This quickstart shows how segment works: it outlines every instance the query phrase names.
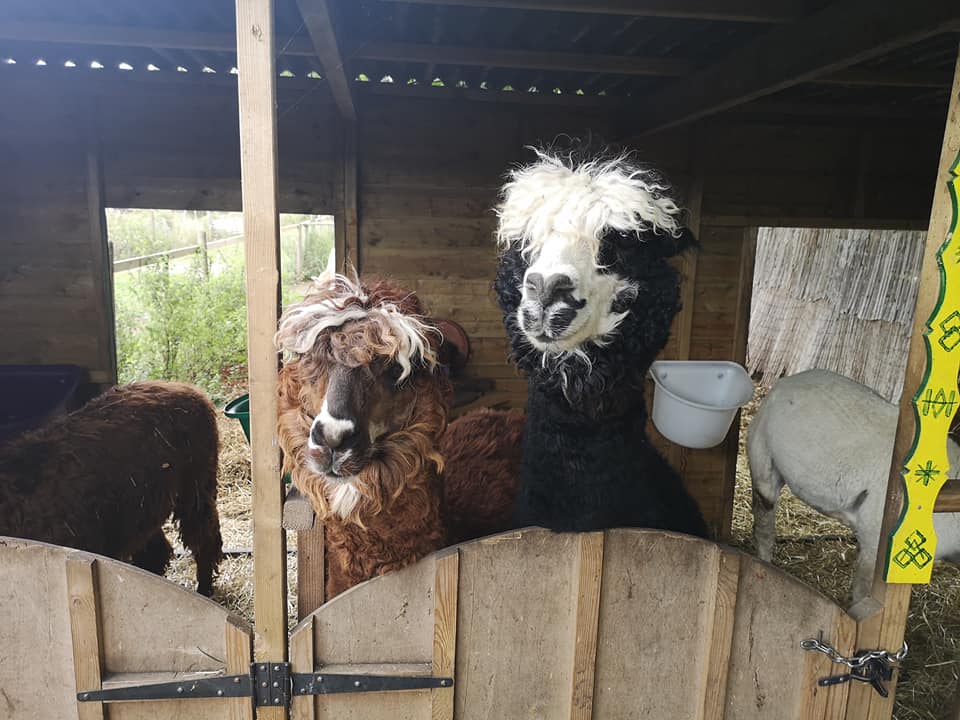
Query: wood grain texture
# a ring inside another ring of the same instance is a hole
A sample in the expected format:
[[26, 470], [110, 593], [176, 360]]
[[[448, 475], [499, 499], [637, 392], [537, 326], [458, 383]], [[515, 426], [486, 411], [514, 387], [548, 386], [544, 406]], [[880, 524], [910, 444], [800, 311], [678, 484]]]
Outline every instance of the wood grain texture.
[[572, 660], [573, 666], [569, 717], [573, 720], [588, 720], [592, 717], [599, 613], [603, 567], [604, 532], [579, 534], [576, 561], [576, 571], [577, 576], [575, 604], [574, 638]]
[[[243, 675], [249, 673], [252, 660], [252, 639], [250, 631], [246, 624], [237, 621], [232, 618], [228, 618], [224, 625], [225, 631], [226, 667], [224, 672], [228, 675]], [[253, 698], [230, 698], [229, 703], [229, 720], [254, 720]]]
[[[457, 639], [457, 615], [459, 580], [459, 551], [454, 549], [441, 552], [436, 558], [433, 617], [434, 628], [432, 672], [435, 677], [454, 677]], [[453, 712], [455, 687], [432, 689], [431, 694], [431, 720], [453, 720]]]
[[[292, 632], [290, 638], [290, 655], [291, 671], [295, 673], [314, 673], [314, 631], [313, 618], [311, 617], [299, 624]], [[292, 720], [315, 720], [315, 700], [313, 696], [293, 696], [290, 716]]]
[[703, 705], [700, 711], [699, 720], [722, 720], [724, 716], [730, 654], [735, 624], [736, 600], [739, 582], [740, 562], [739, 556], [733, 553], [720, 553], [718, 557], [717, 571], [713, 602], [713, 614], [708, 631], [704, 636], [708, 645], [705, 668], [700, 668], [704, 683]]
[[325, 537], [323, 524], [316, 521], [311, 529], [297, 532], [298, 563], [297, 568], [297, 604], [298, 619], [302, 620], [323, 604], [325, 597]]
[[[73, 645], [73, 661], [77, 692], [100, 689], [103, 666], [103, 657], [100, 633], [100, 617], [96, 577], [96, 560], [88, 556], [67, 557], [65, 562], [71, 633]], [[105, 713], [102, 703], [77, 702], [78, 720], [103, 720]]]
[[[280, 476], [278, 443], [276, 437], [277, 397], [277, 357], [273, 342], [280, 303], [277, 143], [274, 30], [274, 6], [272, 0], [236, 0], [238, 53], [241, 166], [244, 217], [248, 328], [248, 360], [250, 385], [254, 534], [254, 609], [256, 621], [255, 659], [277, 661], [287, 657], [285, 542], [281, 524], [283, 491]], [[259, 711], [262, 718], [285, 718], [285, 709], [270, 708]]]

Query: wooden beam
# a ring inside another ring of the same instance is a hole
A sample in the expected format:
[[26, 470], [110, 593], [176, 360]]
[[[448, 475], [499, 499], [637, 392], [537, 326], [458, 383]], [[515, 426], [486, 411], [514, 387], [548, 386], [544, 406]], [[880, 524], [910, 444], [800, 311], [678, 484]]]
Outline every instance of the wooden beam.
[[489, 8], [620, 15], [639, 17], [658, 17], [687, 19], [718, 20], [757, 23], [775, 23], [791, 21], [803, 16], [806, 3], [798, 0], [726, 0], [721, 3], [709, 0], [580, 0], [384, 0], [391, 2]]
[[638, 57], [630, 56], [508, 50], [492, 48], [421, 44], [380, 42], [364, 44], [356, 53], [357, 58], [369, 60], [409, 62], [536, 70], [548, 70], [560, 72], [584, 72], [627, 75], [678, 76], [688, 74], [695, 66], [694, 61], [665, 57]]
[[327, 0], [297, 0], [297, 5], [303, 18], [304, 24], [312, 41], [315, 52], [322, 65], [333, 96], [341, 115], [348, 120], [354, 119], [356, 115], [351, 92], [351, 83], [345, 71], [344, 63], [330, 16]]
[[647, 134], [714, 114], [784, 89], [851, 66], [942, 32], [955, 25], [960, 17], [960, 5], [954, 0], [930, 0], [916, 4], [891, 1], [879, 3], [874, 0], [842, 0], [793, 25], [779, 27], [761, 35], [758, 39], [664, 90], [646, 99], [647, 112], [638, 119]]
[[[136, 26], [128, 26], [42, 22], [14, 22], [0, 22], [0, 39], [21, 42], [37, 42], [135, 48], [191, 50], [232, 53], [236, 51], [236, 39], [234, 34]], [[284, 55], [312, 56], [316, 53], [309, 38], [298, 37], [285, 44]]]
[[355, 271], [358, 277], [362, 271], [360, 253], [359, 230], [358, 191], [358, 154], [357, 131], [355, 123], [348, 123], [344, 130], [343, 153], [343, 207], [344, 239], [343, 258], [344, 268], [349, 275]]
[[102, 347], [100, 353], [100, 369], [108, 375], [107, 384], [117, 383], [117, 353], [113, 274], [110, 270], [111, 264], [111, 252], [108, 240], [104, 198], [105, 194], [98, 121], [98, 98], [92, 97], [86, 101], [86, 150], [85, 154], [86, 170], [86, 188], [88, 219], [91, 247], [92, 275], [97, 286], [98, 322], [99, 327], [98, 334]]
[[[255, 654], [257, 660], [280, 661], [287, 657], [286, 568], [285, 539], [281, 524], [283, 494], [276, 427], [278, 358], [273, 342], [280, 304], [277, 130], [273, 0], [236, 0], [240, 143], [248, 324], [248, 358], [251, 410], [251, 440], [253, 491]], [[278, 720], [287, 716], [283, 708], [262, 708], [257, 717]]]
[[813, 83], [829, 85], [874, 86], [917, 88], [949, 89], [951, 84], [951, 77], [949, 73], [902, 70], [883, 68], [852, 68], [813, 79]]

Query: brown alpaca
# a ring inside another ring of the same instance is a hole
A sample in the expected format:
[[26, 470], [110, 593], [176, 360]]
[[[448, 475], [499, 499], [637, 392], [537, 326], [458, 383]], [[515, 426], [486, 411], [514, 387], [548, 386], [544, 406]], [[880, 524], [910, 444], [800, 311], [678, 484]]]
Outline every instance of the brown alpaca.
[[[278, 435], [284, 454], [284, 466], [298, 489], [310, 499], [326, 531], [327, 553], [326, 597], [330, 598], [360, 582], [406, 566], [447, 545], [449, 521], [465, 523], [469, 531], [456, 527], [449, 535], [458, 539], [494, 532], [507, 526], [516, 486], [520, 458], [499, 468], [515, 480], [491, 481], [489, 489], [480, 485], [488, 475], [465, 467], [469, 462], [498, 462], [495, 444], [473, 442], [474, 455], [468, 458], [457, 428], [491, 434], [498, 412], [483, 417], [478, 424], [459, 420], [446, 432], [452, 385], [436, 363], [441, 338], [414, 294], [383, 281], [364, 285], [332, 274], [317, 280], [304, 300], [287, 308], [281, 320], [275, 342], [288, 355], [280, 374]], [[456, 459], [456, 467], [445, 462], [444, 451]]]
[[444, 545], [446, 534], [440, 511], [440, 474], [443, 464], [437, 445], [446, 427], [449, 383], [437, 370], [436, 353], [441, 338], [425, 319], [417, 297], [384, 281], [364, 287], [340, 276], [317, 280], [305, 300], [286, 309], [277, 334], [277, 346], [290, 356], [280, 372], [278, 430], [285, 466], [298, 490], [311, 499], [319, 519], [325, 523], [328, 561], [327, 594], [329, 598], [364, 580], [410, 564]]
[[115, 387], [74, 412], [0, 446], [0, 535], [20, 537], [81, 549], [130, 562], [162, 576], [173, 553], [161, 527], [172, 512], [183, 542], [192, 552], [197, 564], [198, 592], [211, 595], [213, 575], [221, 557], [222, 545], [218, 515], [216, 478], [219, 442], [215, 410], [200, 390], [177, 383], [145, 382]]

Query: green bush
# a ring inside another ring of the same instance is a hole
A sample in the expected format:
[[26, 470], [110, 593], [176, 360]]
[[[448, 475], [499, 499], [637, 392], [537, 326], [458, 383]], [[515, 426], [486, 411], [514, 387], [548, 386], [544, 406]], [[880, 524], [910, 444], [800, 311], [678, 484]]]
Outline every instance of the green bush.
[[[245, 391], [247, 326], [243, 246], [238, 244], [210, 250], [209, 271], [205, 271], [200, 255], [172, 260], [164, 259], [136, 270], [116, 274], [114, 287], [119, 381], [124, 383], [142, 379], [181, 380], [200, 386], [219, 402]], [[297, 232], [288, 230], [282, 233], [281, 250], [283, 300], [285, 304], [299, 298], [297, 286], [324, 269], [333, 240], [332, 227], [312, 226], [305, 232], [300, 274], [295, 273]], [[127, 244], [144, 250], [143, 221], [128, 215], [119, 229], [132, 232]], [[284, 216], [282, 224], [301, 221], [309, 216]], [[157, 221], [169, 225], [162, 211], [158, 211]]]
[[122, 383], [144, 378], [187, 381], [199, 385], [215, 396], [221, 397], [236, 382], [242, 382], [246, 360], [246, 336], [247, 332], [244, 275], [240, 253], [225, 253], [217, 263], [220, 267], [206, 280], [199, 258], [194, 258], [185, 268], [181, 262], [173, 272], [169, 261], [163, 261], [127, 274], [115, 288], [119, 376]]

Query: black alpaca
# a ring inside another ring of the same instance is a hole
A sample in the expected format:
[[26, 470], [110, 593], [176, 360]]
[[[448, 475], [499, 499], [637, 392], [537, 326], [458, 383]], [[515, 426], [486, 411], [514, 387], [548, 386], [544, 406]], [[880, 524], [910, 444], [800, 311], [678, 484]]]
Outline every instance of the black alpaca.
[[647, 439], [644, 387], [647, 370], [666, 343], [673, 318], [679, 309], [679, 276], [666, 259], [696, 245], [694, 237], [675, 220], [679, 211], [654, 173], [635, 168], [622, 157], [585, 159], [538, 153], [538, 161], [512, 173], [498, 210], [501, 253], [495, 285], [515, 361], [530, 379], [520, 489], [514, 515], [516, 526], [537, 525], [559, 531], [585, 531], [616, 527], [650, 527], [707, 536], [707, 530], [700, 511], [678, 476]]

